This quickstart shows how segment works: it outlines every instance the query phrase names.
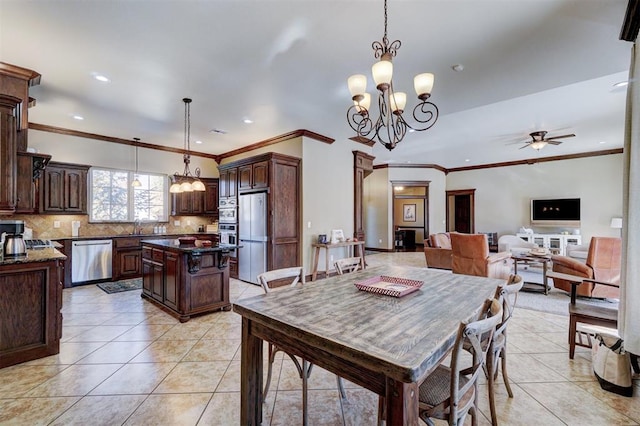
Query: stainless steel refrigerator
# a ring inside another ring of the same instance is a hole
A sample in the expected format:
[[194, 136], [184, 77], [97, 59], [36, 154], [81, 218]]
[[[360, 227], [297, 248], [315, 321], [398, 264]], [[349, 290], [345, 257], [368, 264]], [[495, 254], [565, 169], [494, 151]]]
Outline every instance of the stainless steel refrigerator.
[[239, 279], [250, 283], [259, 284], [256, 277], [261, 273], [266, 271], [267, 259], [267, 202], [266, 193], [261, 193], [239, 195], [239, 243], [242, 247], [238, 251], [238, 265]]

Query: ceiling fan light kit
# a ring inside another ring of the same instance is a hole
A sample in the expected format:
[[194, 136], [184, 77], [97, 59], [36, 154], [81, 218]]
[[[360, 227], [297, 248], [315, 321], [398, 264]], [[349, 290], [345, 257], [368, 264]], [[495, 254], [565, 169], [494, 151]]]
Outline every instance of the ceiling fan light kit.
[[524, 142], [526, 144], [519, 149], [530, 147], [538, 151], [539, 151], [549, 144], [558, 145], [563, 142], [556, 139], [568, 138], [577, 136], [574, 134], [569, 134], [546, 138], [547, 131], [537, 131], [530, 133], [532, 140]]
[[188, 98], [183, 98], [183, 102], [185, 103], [185, 129], [184, 146], [185, 152], [183, 156], [184, 168], [183, 174], [181, 175], [175, 172], [172, 178], [173, 183], [170, 188], [170, 193], [177, 193], [199, 191], [205, 191], [205, 185], [199, 180], [200, 174], [200, 169], [196, 168], [192, 174], [189, 166], [190, 162], [190, 104], [193, 100]]
[[372, 75], [378, 91], [378, 117], [374, 122], [370, 116], [371, 95], [366, 92], [367, 78], [364, 74], [351, 75], [348, 79], [348, 86], [352, 96], [353, 104], [347, 111], [347, 117], [350, 127], [356, 132], [359, 137], [379, 142], [389, 150], [393, 150], [404, 137], [408, 131], [423, 131], [432, 127], [438, 119], [438, 107], [429, 101], [434, 83], [434, 75], [430, 73], [417, 74], [414, 79], [414, 88], [420, 102], [413, 108], [413, 117], [417, 124], [409, 125], [403, 116], [407, 98], [406, 92], [394, 92], [392, 77], [393, 77], [393, 66], [392, 59], [396, 54], [401, 45], [400, 39], [389, 43], [387, 36], [387, 0], [384, 0], [384, 34], [381, 42], [377, 41], [373, 42], [374, 57], [380, 60], [372, 66]]

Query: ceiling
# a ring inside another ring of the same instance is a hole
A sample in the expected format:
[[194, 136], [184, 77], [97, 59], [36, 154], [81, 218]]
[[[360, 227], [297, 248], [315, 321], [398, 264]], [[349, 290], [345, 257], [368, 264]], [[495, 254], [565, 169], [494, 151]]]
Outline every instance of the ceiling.
[[[370, 66], [375, 62], [370, 43], [383, 37], [383, 1], [245, 0], [160, 1], [0, 0], [0, 60], [42, 73], [42, 82], [29, 92], [38, 102], [29, 112], [29, 122], [126, 139], [140, 138], [143, 142], [182, 148], [184, 139], [184, 97], [191, 97], [191, 150], [217, 155], [301, 128], [344, 142], [355, 134], [347, 124], [346, 113], [351, 101], [346, 85], [347, 77], [358, 72], [368, 75], [371, 92]], [[435, 72], [435, 84], [431, 100], [440, 108], [440, 119], [430, 131], [410, 133], [391, 153], [379, 144], [374, 147], [375, 163], [431, 163], [448, 168], [603, 150], [623, 147], [625, 88], [613, 88], [613, 84], [627, 79], [631, 44], [618, 40], [627, 0], [388, 0], [388, 33], [390, 41], [401, 39], [402, 45], [394, 62], [394, 88], [413, 94], [412, 77], [421, 72]], [[548, 146], [539, 152], [510, 142], [525, 141], [534, 130], [549, 130], [549, 136], [570, 133], [578, 135], [557, 146]], [[109, 77], [110, 83], [97, 82], [92, 76], [97, 73]], [[410, 94], [406, 110], [411, 110], [417, 99]], [[465, 66], [461, 73], [451, 69], [456, 63]]]

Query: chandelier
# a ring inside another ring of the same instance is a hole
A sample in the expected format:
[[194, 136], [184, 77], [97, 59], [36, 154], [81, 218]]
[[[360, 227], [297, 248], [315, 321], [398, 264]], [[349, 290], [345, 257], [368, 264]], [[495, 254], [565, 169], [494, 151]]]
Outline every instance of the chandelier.
[[434, 77], [433, 73], [424, 73], [414, 76], [414, 88], [420, 101], [413, 110], [413, 117], [416, 122], [413, 126], [406, 122], [403, 116], [407, 95], [403, 92], [395, 92], [392, 79], [393, 71], [392, 59], [396, 54], [401, 45], [400, 39], [389, 43], [387, 36], [387, 1], [384, 0], [384, 35], [381, 42], [375, 40], [372, 45], [375, 58], [380, 60], [372, 66], [373, 77], [378, 93], [378, 105], [379, 113], [378, 118], [374, 122], [370, 116], [371, 95], [366, 92], [367, 79], [365, 75], [360, 74], [352, 75], [347, 81], [354, 105], [349, 108], [347, 112], [348, 122], [352, 129], [356, 131], [359, 137], [379, 142], [389, 150], [394, 149], [398, 143], [402, 140], [408, 131], [423, 131], [432, 127], [438, 119], [438, 109], [436, 105], [428, 101], [433, 87]]
[[200, 174], [200, 169], [196, 168], [192, 174], [189, 167], [190, 161], [190, 104], [192, 100], [188, 98], [184, 98], [183, 101], [185, 104], [185, 121], [184, 146], [185, 152], [183, 156], [184, 168], [183, 174], [181, 175], [176, 172], [173, 176], [173, 183], [170, 188], [170, 193], [177, 193], [199, 191], [205, 191], [205, 185], [199, 180]]

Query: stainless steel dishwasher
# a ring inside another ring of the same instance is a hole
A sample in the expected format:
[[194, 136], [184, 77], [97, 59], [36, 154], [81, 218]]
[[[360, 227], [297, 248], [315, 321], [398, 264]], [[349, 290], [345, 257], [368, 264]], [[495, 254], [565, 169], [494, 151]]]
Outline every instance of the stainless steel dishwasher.
[[112, 240], [84, 240], [72, 242], [72, 284], [81, 283], [89, 281], [108, 279], [112, 277]]

